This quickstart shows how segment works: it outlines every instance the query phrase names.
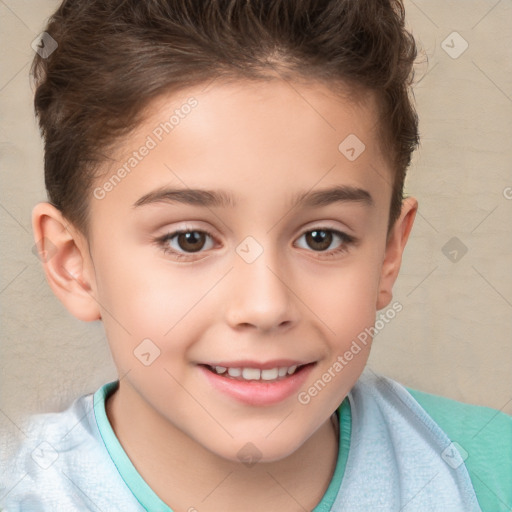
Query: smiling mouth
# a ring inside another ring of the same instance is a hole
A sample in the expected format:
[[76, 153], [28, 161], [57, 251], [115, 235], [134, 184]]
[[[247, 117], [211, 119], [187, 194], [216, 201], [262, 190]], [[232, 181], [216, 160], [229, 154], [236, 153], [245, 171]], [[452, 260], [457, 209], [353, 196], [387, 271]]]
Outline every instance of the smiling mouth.
[[288, 366], [283, 366], [266, 369], [262, 369], [246, 367], [235, 367], [213, 366], [205, 364], [201, 365], [214, 374], [225, 378], [240, 381], [250, 381], [269, 382], [280, 381], [297, 374], [304, 370], [305, 368], [315, 364], [316, 363], [308, 363], [308, 364]]

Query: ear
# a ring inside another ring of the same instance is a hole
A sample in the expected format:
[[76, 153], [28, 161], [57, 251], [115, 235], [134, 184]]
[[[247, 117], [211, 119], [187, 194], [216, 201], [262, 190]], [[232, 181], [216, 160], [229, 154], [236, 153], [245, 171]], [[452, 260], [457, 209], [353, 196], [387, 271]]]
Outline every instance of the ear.
[[403, 200], [400, 217], [396, 221], [392, 229], [389, 234], [386, 244], [386, 248], [380, 277], [379, 288], [377, 299], [377, 310], [382, 309], [389, 305], [392, 299], [392, 289], [400, 269], [403, 252], [413, 225], [418, 206], [418, 202], [415, 198], [409, 197]]
[[86, 238], [65, 219], [59, 210], [49, 203], [38, 203], [32, 211], [32, 226], [36, 244], [34, 251], [42, 262], [48, 283], [55, 294], [69, 311], [77, 318], [84, 321], [93, 321], [101, 318], [99, 305], [94, 297], [95, 285], [93, 267]]

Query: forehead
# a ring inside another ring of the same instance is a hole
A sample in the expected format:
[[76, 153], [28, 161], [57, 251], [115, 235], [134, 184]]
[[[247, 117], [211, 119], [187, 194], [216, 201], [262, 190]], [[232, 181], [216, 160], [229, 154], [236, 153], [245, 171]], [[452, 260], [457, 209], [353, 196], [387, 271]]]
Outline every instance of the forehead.
[[[193, 142], [197, 149], [209, 145], [210, 151], [221, 141], [236, 150], [237, 144], [243, 141], [247, 150], [261, 143], [267, 146], [270, 140], [275, 158], [288, 149], [294, 149], [295, 155], [309, 151], [311, 146], [324, 139], [326, 143], [340, 141], [350, 135], [356, 135], [369, 146], [377, 141], [377, 106], [375, 93], [367, 91], [360, 91], [337, 84], [335, 90], [320, 82], [295, 82], [275, 79], [267, 81], [246, 81], [214, 82], [205, 86], [199, 86], [156, 99], [146, 111], [146, 119], [138, 131], [142, 135], [153, 127], [152, 132], [159, 142], [172, 132], [172, 137], [177, 143], [181, 136]], [[249, 134], [253, 144], [247, 145]], [[188, 107], [190, 103], [196, 103], [193, 108]], [[234, 151], [228, 156], [235, 156]]]
[[391, 194], [391, 173], [381, 150], [377, 127], [377, 106], [373, 94], [353, 94], [339, 89], [335, 91], [321, 83], [301, 83], [276, 80], [264, 82], [229, 82], [198, 86], [158, 98], [147, 109], [144, 121], [118, 146], [114, 161], [96, 182], [101, 187], [110, 180], [109, 192], [102, 203], [122, 202], [131, 207], [144, 202], [144, 198], [163, 187], [226, 191], [224, 201], [217, 201], [219, 206], [247, 205], [257, 199], [266, 204], [273, 200], [289, 206], [308, 191], [340, 184], [351, 188], [371, 191], [371, 197], [386, 204]]

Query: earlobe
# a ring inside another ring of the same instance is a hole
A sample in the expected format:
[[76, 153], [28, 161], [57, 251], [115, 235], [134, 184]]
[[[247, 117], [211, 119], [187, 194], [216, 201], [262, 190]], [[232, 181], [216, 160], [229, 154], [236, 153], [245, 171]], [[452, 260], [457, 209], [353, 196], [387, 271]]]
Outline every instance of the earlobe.
[[87, 251], [87, 243], [84, 237], [66, 221], [59, 210], [49, 203], [39, 203], [34, 208], [32, 214], [32, 225], [38, 256], [43, 265], [47, 280], [54, 293], [69, 311], [77, 318], [84, 321], [93, 321], [101, 318], [98, 303], [94, 297], [95, 289], [94, 275]]
[[401, 214], [393, 227], [386, 244], [385, 256], [382, 266], [376, 307], [378, 311], [389, 305], [392, 299], [392, 289], [399, 272], [402, 259], [402, 255], [413, 225], [418, 206], [418, 202], [415, 198], [409, 197], [403, 200]]

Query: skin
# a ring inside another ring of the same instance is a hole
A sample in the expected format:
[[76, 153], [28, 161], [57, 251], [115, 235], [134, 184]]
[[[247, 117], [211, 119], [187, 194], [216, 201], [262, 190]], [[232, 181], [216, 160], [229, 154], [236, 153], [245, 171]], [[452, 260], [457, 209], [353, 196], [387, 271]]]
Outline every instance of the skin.
[[[300, 391], [307, 390], [349, 347], [358, 334], [374, 324], [377, 311], [388, 306], [418, 205], [414, 198], [405, 199], [400, 217], [387, 237], [393, 171], [379, 147], [376, 130], [376, 105], [371, 94], [358, 104], [318, 83], [274, 81], [255, 83], [216, 83], [207, 89], [199, 86], [153, 102], [146, 118], [120, 146], [117, 154], [96, 184], [100, 187], [171, 113], [193, 95], [199, 104], [118, 184], [101, 199], [90, 198], [90, 235], [87, 239], [48, 203], [40, 203], [32, 211], [35, 240], [49, 239], [56, 253], [43, 264], [52, 289], [71, 313], [85, 321], [102, 320], [120, 378], [119, 390], [107, 401], [107, 414], [117, 436], [142, 477], [174, 511], [246, 510], [263, 511], [312, 509], [320, 502], [335, 469], [338, 439], [329, 418], [362, 373], [370, 351], [370, 342], [306, 405], [299, 403], [296, 393], [275, 405], [257, 406], [240, 402], [210, 387], [197, 363], [250, 359], [263, 362], [282, 358], [316, 363]], [[134, 208], [133, 204], [147, 193], [162, 187], [220, 189], [233, 195], [237, 206], [211, 207], [160, 202]], [[292, 207], [291, 200], [295, 193], [314, 191], [337, 185], [359, 188], [368, 191], [373, 202], [347, 201], [312, 208]], [[167, 246], [186, 255], [181, 261], [153, 240], [182, 228], [209, 233], [198, 253], [176, 240]], [[367, 148], [352, 162], [337, 147], [349, 134], [356, 134]], [[132, 352], [147, 337], [160, 349], [160, 355], [147, 367]], [[264, 252], [249, 264], [235, 250], [248, 235], [254, 238]], [[324, 247], [305, 236], [316, 228], [329, 228], [348, 234], [356, 241], [350, 242], [331, 233]], [[241, 463], [237, 453], [247, 442], [257, 447], [261, 460], [251, 467]]]

